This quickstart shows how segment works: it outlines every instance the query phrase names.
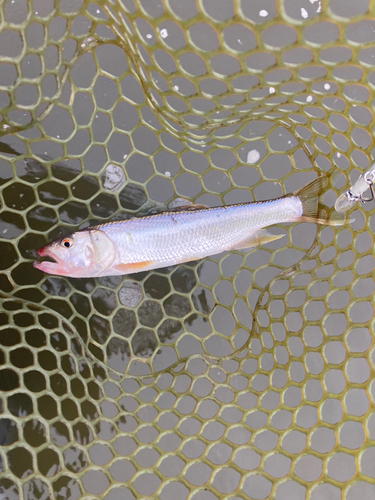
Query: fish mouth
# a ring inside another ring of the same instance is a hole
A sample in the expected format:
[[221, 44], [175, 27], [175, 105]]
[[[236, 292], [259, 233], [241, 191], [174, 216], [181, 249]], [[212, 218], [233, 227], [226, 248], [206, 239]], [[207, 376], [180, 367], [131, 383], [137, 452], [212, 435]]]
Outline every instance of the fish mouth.
[[64, 274], [64, 270], [66, 273], [64, 262], [51, 252], [50, 252], [46, 246], [44, 246], [37, 250], [37, 254], [41, 257], [43, 257], [47, 259], [40, 262], [34, 260], [33, 264], [34, 268], [46, 273], [59, 275]]

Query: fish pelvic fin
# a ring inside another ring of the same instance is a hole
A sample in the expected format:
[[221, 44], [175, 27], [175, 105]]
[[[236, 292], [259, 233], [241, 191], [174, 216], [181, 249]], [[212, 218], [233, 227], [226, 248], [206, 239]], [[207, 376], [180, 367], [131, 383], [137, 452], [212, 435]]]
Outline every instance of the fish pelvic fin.
[[238, 250], [245, 249], [258, 246], [259, 245], [271, 242], [279, 239], [285, 236], [284, 234], [275, 235], [271, 233], [264, 229], [261, 229], [254, 234], [249, 238], [237, 244], [230, 248], [230, 250]]
[[303, 213], [299, 220], [301, 222], [309, 222], [319, 224], [334, 226], [340, 226], [344, 224], [345, 218], [335, 218], [330, 217], [327, 210], [322, 208], [319, 203], [319, 197], [327, 187], [328, 183], [328, 178], [324, 176], [320, 176], [292, 194], [287, 196], [298, 197], [302, 204]]

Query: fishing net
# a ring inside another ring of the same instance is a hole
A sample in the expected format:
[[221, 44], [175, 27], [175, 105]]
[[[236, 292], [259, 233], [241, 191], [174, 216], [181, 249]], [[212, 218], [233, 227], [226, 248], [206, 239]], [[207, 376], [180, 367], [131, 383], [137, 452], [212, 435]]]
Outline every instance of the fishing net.
[[210, 206], [274, 198], [297, 189], [321, 173], [328, 175], [330, 185], [321, 200], [330, 214], [336, 199], [372, 162], [375, 37], [374, 3], [367, 0], [281, 0], [111, 0], [94, 3], [83, 0], [9, 0], [0, 2], [0, 181], [1, 185], [0, 234], [0, 495], [2, 499], [125, 500], [148, 498], [190, 500], [249, 499], [369, 500], [375, 498], [374, 265], [372, 234], [375, 228], [374, 204], [356, 204], [347, 223], [339, 227], [317, 227], [312, 224], [279, 225], [271, 230], [285, 237], [247, 252], [235, 251], [188, 264], [130, 276], [89, 279], [72, 279], [46, 275], [31, 267], [37, 249], [48, 241], [92, 224], [162, 209], [179, 197]]

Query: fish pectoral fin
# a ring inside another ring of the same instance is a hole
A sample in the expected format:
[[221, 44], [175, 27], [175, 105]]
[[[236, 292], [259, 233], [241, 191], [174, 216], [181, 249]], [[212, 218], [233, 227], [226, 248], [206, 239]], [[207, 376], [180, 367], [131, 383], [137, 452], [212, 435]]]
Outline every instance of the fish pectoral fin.
[[251, 235], [251, 237], [247, 239], [240, 242], [229, 249], [232, 250], [239, 250], [253, 247], [270, 242], [277, 240], [285, 236], [286, 235], [275, 235], [268, 232], [267, 230], [262, 229]]
[[140, 272], [148, 267], [154, 263], [155, 262], [151, 260], [149, 261], [145, 261], [133, 263], [125, 263], [119, 264], [114, 266], [115, 269], [124, 274], [128, 274]]

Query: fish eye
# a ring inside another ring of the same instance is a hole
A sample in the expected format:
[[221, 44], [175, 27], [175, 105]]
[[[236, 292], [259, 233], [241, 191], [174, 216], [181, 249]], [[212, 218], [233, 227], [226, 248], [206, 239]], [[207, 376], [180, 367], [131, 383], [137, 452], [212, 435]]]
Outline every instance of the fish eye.
[[61, 242], [62, 246], [64, 246], [66, 248], [71, 248], [73, 245], [73, 239], [71, 238], [64, 238]]

